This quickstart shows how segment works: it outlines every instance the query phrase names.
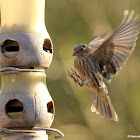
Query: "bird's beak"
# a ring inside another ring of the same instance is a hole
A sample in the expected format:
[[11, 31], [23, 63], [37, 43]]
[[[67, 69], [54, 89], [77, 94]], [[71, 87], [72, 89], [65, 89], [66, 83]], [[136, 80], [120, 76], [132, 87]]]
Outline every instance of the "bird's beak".
[[73, 52], [73, 56], [76, 56], [76, 54], [77, 53]]
[[75, 50], [73, 53], [73, 56], [76, 56], [77, 52]]

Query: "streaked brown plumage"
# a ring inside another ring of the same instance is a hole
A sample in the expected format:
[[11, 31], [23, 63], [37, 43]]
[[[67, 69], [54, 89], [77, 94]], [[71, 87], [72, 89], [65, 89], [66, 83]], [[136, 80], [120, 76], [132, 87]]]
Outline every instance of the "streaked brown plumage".
[[[117, 121], [119, 120], [117, 115], [111, 103], [111, 102], [106, 85], [105, 85], [104, 81], [109, 82], [110, 82], [113, 76], [117, 74], [118, 70], [122, 67], [134, 49], [135, 45], [135, 41], [136, 41], [140, 24], [139, 16], [134, 17], [133, 19], [134, 11], [128, 12], [129, 11], [124, 11], [124, 17], [122, 22], [118, 29], [114, 32], [112, 36], [107, 39], [105, 39], [105, 33], [103, 36], [94, 38], [87, 46], [86, 44], [75, 46], [73, 55], [76, 57], [74, 61], [74, 66], [76, 70], [72, 70], [72, 72], [68, 72], [68, 75], [72, 78], [73, 78], [76, 83], [79, 83], [80, 86], [86, 85], [91, 90], [95, 91], [94, 101], [91, 107], [91, 111], [101, 115], [107, 118], [112, 120]], [[78, 71], [79, 75], [75, 72]], [[81, 83], [78, 81], [81, 80]]]

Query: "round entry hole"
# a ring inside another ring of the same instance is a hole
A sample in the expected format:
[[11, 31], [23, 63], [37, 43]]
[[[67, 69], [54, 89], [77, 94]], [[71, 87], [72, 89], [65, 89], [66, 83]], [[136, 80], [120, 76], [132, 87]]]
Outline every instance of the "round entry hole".
[[44, 40], [43, 49], [44, 51], [52, 54], [52, 45], [51, 40], [47, 38], [47, 39]]
[[2, 48], [2, 52], [5, 57], [11, 59], [15, 58], [19, 51], [19, 46], [18, 42], [11, 40], [7, 40], [2, 44], [1, 48], [2, 46], [1, 50]]
[[47, 109], [49, 118], [51, 121], [54, 117], [54, 103], [55, 102], [51, 101], [47, 103]]
[[19, 100], [15, 99], [14, 100], [10, 100], [6, 105], [6, 113], [9, 118], [13, 119], [17, 119], [21, 117], [23, 113], [23, 105]]

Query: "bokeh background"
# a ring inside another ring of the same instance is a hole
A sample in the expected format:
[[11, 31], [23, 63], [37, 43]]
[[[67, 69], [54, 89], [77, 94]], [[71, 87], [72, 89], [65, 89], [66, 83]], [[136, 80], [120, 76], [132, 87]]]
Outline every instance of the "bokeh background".
[[[85, 87], [82, 88], [75, 84], [72, 79], [67, 76], [67, 71], [69, 68], [73, 68], [73, 61], [74, 59], [72, 55], [74, 46], [78, 44], [84, 43], [88, 43], [95, 35], [100, 35], [109, 30], [110, 35], [115, 31], [120, 24], [123, 17], [123, 11], [127, 9], [131, 10], [135, 10], [135, 15], [140, 14], [140, 0], [54, 0], [46, 0], [46, 26], [51, 37], [53, 42], [54, 48], [54, 56], [53, 61], [50, 67], [47, 71], [47, 85], [50, 92], [55, 102], [55, 109], [56, 109], [54, 122], [52, 127], [57, 128], [62, 131], [65, 135], [64, 140], [128, 140], [127, 135], [140, 135], [140, 62], [140, 35], [136, 46], [136, 47], [129, 60], [116, 77], [114, 77], [111, 83], [107, 84], [111, 98], [113, 104], [119, 117], [119, 122], [110, 121], [94, 113], [91, 113], [90, 108], [93, 101], [93, 92], [89, 90]], [[54, 140], [54, 134], [49, 136], [50, 140]]]
[[[55, 102], [55, 118], [53, 123], [52, 128], [56, 128], [62, 131], [65, 135], [64, 140], [127, 140], [127, 139], [131, 140], [133, 138], [127, 138], [128, 135], [140, 135], [140, 62], [140, 34], [136, 47], [129, 60], [116, 77], [114, 77], [111, 83], [107, 84], [113, 105], [119, 117], [119, 122], [115, 122], [104, 118], [97, 114], [90, 111], [90, 108], [93, 101], [93, 97], [94, 93], [85, 87], [80, 87], [74, 83], [72, 79], [67, 76], [67, 70], [74, 67], [73, 64], [74, 57], [72, 55], [74, 46], [83, 43], [89, 43], [95, 35], [100, 35], [108, 31], [110, 35], [115, 31], [120, 24], [123, 17], [123, 11], [127, 9], [131, 10], [135, 10], [135, 15], [140, 14], [140, 0], [46, 0], [46, 17], [45, 17], [47, 29], [52, 39], [54, 47], [54, 57], [50, 68], [46, 70], [47, 76], [47, 84], [49, 91]], [[49, 136], [49, 140], [54, 140], [55, 133]]]

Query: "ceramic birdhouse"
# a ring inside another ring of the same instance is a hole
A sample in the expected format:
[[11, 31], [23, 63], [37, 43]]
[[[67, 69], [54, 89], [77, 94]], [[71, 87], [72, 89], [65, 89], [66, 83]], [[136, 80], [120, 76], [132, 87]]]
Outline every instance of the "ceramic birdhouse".
[[[0, 43], [0, 65], [1, 83], [0, 106], [0, 130], [6, 134], [16, 133], [16, 131], [21, 130], [19, 131], [25, 134], [25, 130], [28, 133], [36, 127], [41, 129], [46, 129], [50, 128], [54, 118], [54, 103], [48, 91], [46, 84], [46, 75], [44, 69], [49, 68], [52, 60], [53, 54], [53, 47], [51, 39], [46, 29], [44, 21], [44, 14], [45, 0], [1, 0], [1, 20]], [[12, 134], [10, 138], [15, 140], [19, 138], [19, 132], [17, 136], [13, 135]], [[9, 137], [9, 135], [5, 135], [2, 139], [7, 140]], [[5, 131], [8, 129], [11, 131]]]

